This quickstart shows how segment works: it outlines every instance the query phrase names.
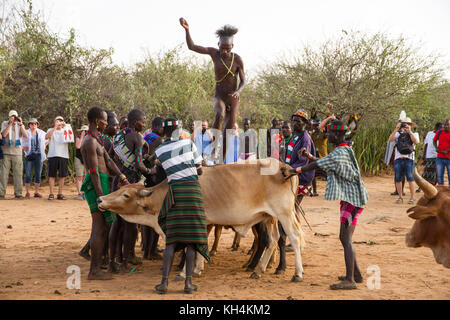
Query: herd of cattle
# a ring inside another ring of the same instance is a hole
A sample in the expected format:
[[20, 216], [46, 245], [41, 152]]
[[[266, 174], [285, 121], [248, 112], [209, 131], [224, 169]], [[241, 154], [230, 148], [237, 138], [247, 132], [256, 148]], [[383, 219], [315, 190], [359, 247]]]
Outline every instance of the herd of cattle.
[[[266, 269], [280, 237], [280, 231], [284, 231], [289, 239], [295, 255], [295, 271], [292, 281], [302, 281], [303, 272], [301, 252], [305, 244], [304, 234], [298, 216], [296, 202], [296, 192], [298, 185], [298, 176], [288, 176], [289, 166], [275, 159], [270, 158], [247, 163], [220, 165], [205, 168], [199, 179], [202, 188], [207, 225], [231, 226], [238, 235], [244, 236], [252, 228], [255, 235], [265, 234], [259, 240], [255, 237], [256, 249], [247, 265], [257, 265], [251, 277], [258, 278]], [[406, 246], [411, 247], [430, 247], [437, 262], [450, 269], [450, 187], [441, 186], [435, 187], [426, 181], [415, 172], [414, 177], [424, 194], [413, 208], [408, 209], [409, 216], [416, 221], [406, 236]], [[109, 210], [117, 213], [126, 221], [152, 227], [165, 240], [165, 236], [158, 223], [158, 215], [168, 189], [167, 179], [148, 189], [142, 183], [125, 186], [110, 194], [102, 197], [98, 207], [102, 210]], [[277, 273], [285, 269], [285, 250], [280, 246], [280, 262]], [[203, 258], [197, 258], [194, 272], [200, 274], [203, 269]], [[264, 229], [264, 233], [258, 232], [258, 228]], [[265, 169], [269, 173], [264, 175]]]

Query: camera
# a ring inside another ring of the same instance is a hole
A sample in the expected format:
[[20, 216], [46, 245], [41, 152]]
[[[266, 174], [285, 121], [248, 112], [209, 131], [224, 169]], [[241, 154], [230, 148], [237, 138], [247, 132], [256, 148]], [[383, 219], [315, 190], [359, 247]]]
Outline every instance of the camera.
[[401, 128], [405, 128], [406, 127], [406, 123], [401, 123], [400, 129]]

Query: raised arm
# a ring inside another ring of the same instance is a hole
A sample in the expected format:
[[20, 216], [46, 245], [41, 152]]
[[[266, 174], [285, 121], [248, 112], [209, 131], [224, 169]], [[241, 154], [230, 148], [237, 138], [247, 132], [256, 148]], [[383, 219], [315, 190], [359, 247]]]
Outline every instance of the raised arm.
[[189, 26], [187, 22], [184, 18], [180, 18], [179, 21], [181, 26], [185, 29], [186, 35], [186, 42], [189, 49], [195, 52], [202, 54], [208, 54], [212, 55], [213, 54], [215, 49], [210, 47], [204, 47], [196, 45], [195, 45], [190, 35], [189, 28]]

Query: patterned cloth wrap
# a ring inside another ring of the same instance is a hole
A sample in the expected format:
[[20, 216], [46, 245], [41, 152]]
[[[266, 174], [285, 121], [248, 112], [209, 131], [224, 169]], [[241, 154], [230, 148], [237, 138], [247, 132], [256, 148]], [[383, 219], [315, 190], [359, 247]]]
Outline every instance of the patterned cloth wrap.
[[437, 183], [436, 166], [436, 158], [430, 158], [425, 160], [424, 170], [422, 176], [422, 177], [433, 185], [436, 185]]
[[197, 251], [209, 262], [210, 260], [208, 246], [208, 238], [206, 230], [206, 217], [205, 215], [201, 187], [198, 180], [186, 180], [169, 184], [169, 189], [162, 206], [158, 219], [159, 224], [166, 235], [166, 244], [177, 243], [176, 252], [189, 244], [194, 246]]
[[356, 226], [358, 217], [362, 213], [363, 209], [363, 208], [356, 207], [349, 203], [344, 201], [340, 201], [340, 220], [342, 224], [343, 222], [347, 228], [351, 223], [354, 226]]
[[[94, 187], [90, 173], [86, 174], [86, 175], [81, 187], [81, 191], [83, 191], [86, 200], [90, 208], [90, 212], [93, 213], [99, 210], [97, 200], [98, 197]], [[110, 184], [109, 177], [106, 173], [99, 172], [101, 187], [104, 195], [108, 195], [110, 192]], [[110, 225], [117, 220], [117, 216], [115, 212], [108, 211], [101, 212], [105, 218], [106, 222]]]

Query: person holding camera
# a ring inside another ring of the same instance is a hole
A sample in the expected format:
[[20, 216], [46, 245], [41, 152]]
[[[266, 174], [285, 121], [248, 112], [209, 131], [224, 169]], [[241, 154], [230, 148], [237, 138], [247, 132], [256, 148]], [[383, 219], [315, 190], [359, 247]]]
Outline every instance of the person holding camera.
[[403, 203], [402, 192], [402, 180], [405, 175], [408, 182], [410, 190], [410, 199], [407, 204], [414, 204], [415, 202], [414, 198], [415, 188], [413, 175], [414, 165], [415, 147], [420, 141], [419, 134], [412, 132], [412, 127], [415, 127], [415, 123], [412, 122], [410, 118], [401, 119], [401, 122], [397, 123], [395, 130], [392, 133], [389, 138], [390, 142], [396, 141], [396, 146], [394, 162], [395, 180], [396, 190], [399, 197], [396, 201], [397, 205]]
[[22, 138], [28, 138], [28, 134], [19, 115], [14, 109], [9, 112], [9, 120], [2, 123], [1, 128], [1, 134], [4, 140], [4, 145], [2, 146], [3, 156], [0, 180], [0, 199], [5, 199], [6, 189], [11, 168], [13, 169], [14, 192], [16, 199], [22, 199], [23, 181], [22, 141]]
[[66, 124], [62, 116], [55, 117], [55, 119], [53, 128], [48, 129], [45, 138], [49, 140], [49, 148], [47, 156], [48, 158], [48, 172], [50, 193], [48, 199], [49, 200], [54, 200], [54, 185], [57, 174], [59, 178], [58, 185], [59, 191], [57, 195], [57, 200], [66, 200], [62, 193], [65, 177], [69, 176], [68, 165], [69, 154], [68, 145], [65, 140], [64, 133], [64, 128]]
[[212, 145], [214, 138], [211, 132], [208, 127], [208, 121], [204, 120], [203, 119], [202, 124], [201, 131], [197, 131], [192, 134], [191, 138], [196, 146], [198, 151], [200, 152], [203, 159], [203, 163], [202, 165], [206, 166], [213, 165], [213, 163], [210, 159], [212, 152]]
[[41, 175], [44, 161], [46, 160], [45, 149], [48, 142], [45, 138], [46, 133], [42, 130], [38, 128], [39, 124], [38, 120], [35, 118], [29, 118], [28, 125], [29, 129], [27, 130], [28, 138], [23, 140], [23, 149], [25, 153], [25, 176], [26, 198], [30, 198], [30, 190], [32, 174], [34, 168], [34, 185], [35, 187], [34, 198], [41, 198], [39, 191], [41, 180]]

